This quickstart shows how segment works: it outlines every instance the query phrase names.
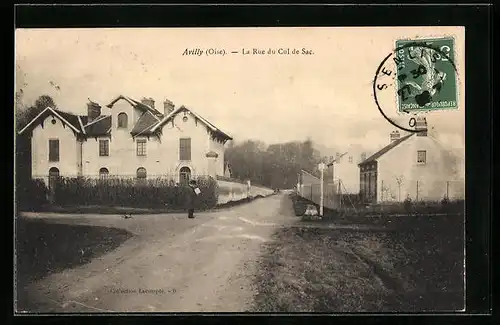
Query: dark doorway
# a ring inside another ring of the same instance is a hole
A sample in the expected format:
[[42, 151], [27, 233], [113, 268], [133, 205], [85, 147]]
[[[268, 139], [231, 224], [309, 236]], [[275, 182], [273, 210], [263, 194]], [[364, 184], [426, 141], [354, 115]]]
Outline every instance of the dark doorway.
[[188, 183], [191, 178], [191, 172], [190, 168], [186, 167], [182, 167], [180, 170], [180, 183], [185, 185], [186, 184]]

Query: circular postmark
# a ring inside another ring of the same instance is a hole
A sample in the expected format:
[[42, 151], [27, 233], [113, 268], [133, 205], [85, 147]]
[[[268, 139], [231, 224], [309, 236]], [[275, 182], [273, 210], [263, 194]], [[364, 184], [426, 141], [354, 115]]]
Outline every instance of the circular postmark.
[[[392, 125], [407, 132], [420, 132], [415, 127], [417, 123], [417, 118], [419, 114], [432, 111], [458, 109], [457, 69], [453, 59], [454, 55], [454, 38], [441, 38], [438, 39], [396, 41], [396, 48], [383, 59], [376, 71], [373, 83], [373, 94], [376, 106], [383, 117]], [[399, 115], [393, 118], [389, 116], [391, 112]], [[409, 120], [405, 123], [395, 121]]]

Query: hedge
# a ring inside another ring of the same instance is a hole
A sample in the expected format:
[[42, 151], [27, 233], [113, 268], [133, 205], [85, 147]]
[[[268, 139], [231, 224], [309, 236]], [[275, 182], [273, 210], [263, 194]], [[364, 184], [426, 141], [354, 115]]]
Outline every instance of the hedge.
[[33, 179], [29, 179], [21, 182], [17, 182], [16, 185], [15, 199], [17, 204], [18, 209], [26, 211], [35, 211], [48, 204], [48, 195], [49, 191], [45, 184], [42, 180]]
[[[116, 206], [138, 208], [157, 208], [167, 206], [171, 208], [180, 208], [184, 207], [187, 193], [190, 189], [185, 186], [177, 186], [173, 181], [162, 179], [152, 179], [142, 180], [117, 178], [97, 179], [80, 177], [76, 178], [71, 178], [59, 177], [54, 183], [54, 188], [53, 192], [54, 204], [62, 206], [84, 206], [88, 205], [109, 206]], [[217, 203], [217, 182], [210, 178], [198, 178], [198, 186], [201, 191], [198, 202], [198, 208], [203, 209], [214, 207]]]
[[[49, 204], [63, 207], [78, 206], [105, 206], [139, 208], [162, 208], [181, 209], [185, 207], [185, 200], [190, 189], [186, 186], [177, 186], [172, 180], [158, 179], [139, 180], [133, 179], [113, 178], [101, 179], [78, 177], [74, 178], [66, 177], [59, 177], [52, 182], [52, 187], [50, 191], [42, 180], [33, 179], [16, 184], [16, 198], [18, 209], [26, 211], [35, 211]], [[211, 178], [199, 178], [197, 182], [201, 192], [198, 201], [197, 209], [208, 209], [216, 206], [218, 198], [218, 188], [217, 181]]]

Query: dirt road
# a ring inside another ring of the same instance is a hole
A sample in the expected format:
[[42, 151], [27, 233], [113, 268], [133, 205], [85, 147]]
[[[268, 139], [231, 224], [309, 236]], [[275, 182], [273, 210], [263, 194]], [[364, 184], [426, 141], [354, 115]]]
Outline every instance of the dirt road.
[[[29, 303], [25, 304], [27, 311], [54, 312], [191, 312], [245, 311], [250, 309], [254, 294], [253, 279], [262, 244], [269, 241], [272, 233], [280, 226], [292, 224], [299, 220], [293, 216], [289, 198], [283, 195], [276, 195], [229, 209], [215, 212], [199, 213], [196, 219], [187, 219], [185, 215], [140, 215], [128, 220], [117, 216], [43, 214], [43, 218], [53, 223], [105, 226], [126, 229], [135, 235], [117, 249], [82, 266], [51, 275], [39, 281], [17, 289], [29, 295]], [[34, 214], [24, 214], [25, 218], [42, 218]]]
[[196, 219], [187, 219], [185, 215], [138, 215], [131, 219], [124, 219], [117, 215], [95, 215], [27, 214], [20, 220], [29, 221], [18, 233], [22, 248], [18, 294], [18, 310], [37, 312], [237, 312], [247, 311], [268, 312], [313, 312], [450, 311], [463, 309], [463, 216], [415, 218], [386, 220], [385, 224], [330, 222], [306, 222], [295, 216], [288, 195], [276, 195], [223, 210], [198, 214]]

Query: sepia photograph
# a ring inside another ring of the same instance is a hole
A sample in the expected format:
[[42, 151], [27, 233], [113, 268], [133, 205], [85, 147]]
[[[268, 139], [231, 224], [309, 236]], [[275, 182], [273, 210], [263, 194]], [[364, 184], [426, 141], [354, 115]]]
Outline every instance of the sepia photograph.
[[15, 30], [15, 148], [14, 309], [16, 313], [238, 313], [396, 313], [465, 311], [465, 300], [465, 28], [458, 26], [404, 27], [95, 28], [19, 28]]

